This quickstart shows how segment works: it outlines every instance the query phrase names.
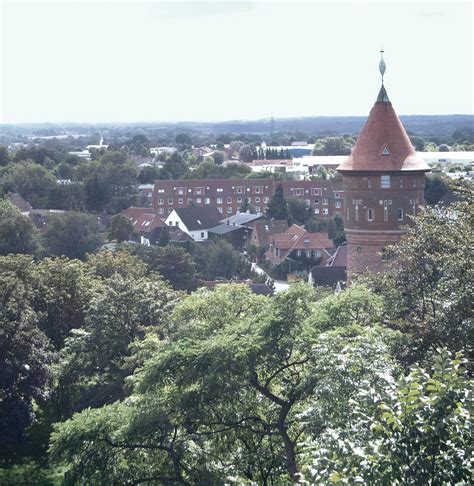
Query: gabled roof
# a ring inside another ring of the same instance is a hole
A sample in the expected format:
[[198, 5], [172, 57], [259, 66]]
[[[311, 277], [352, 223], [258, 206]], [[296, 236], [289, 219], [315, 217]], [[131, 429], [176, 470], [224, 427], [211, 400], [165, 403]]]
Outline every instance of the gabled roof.
[[138, 207], [134, 207], [132, 206], [121, 212], [122, 215], [129, 218], [137, 218], [142, 215], [145, 214], [155, 214], [153, 208]]
[[219, 225], [220, 220], [222, 216], [215, 206], [201, 207], [196, 207], [190, 206], [188, 207], [174, 209], [186, 227], [190, 231], [195, 231], [203, 229], [209, 229]]
[[343, 172], [350, 171], [359, 171], [368, 172], [372, 171], [383, 172], [414, 171], [421, 171], [426, 172], [431, 170], [421, 157], [417, 155], [406, 132], [390, 102], [385, 89], [383, 85], [377, 99], [350, 155], [336, 170]]
[[156, 215], [150, 214], [143, 214], [135, 218], [130, 218], [135, 231], [149, 233], [155, 229], [166, 226], [165, 222], [160, 218]]
[[329, 258], [328, 259], [326, 263], [326, 266], [335, 267], [347, 267], [347, 246], [339, 246], [336, 250], [334, 254]]
[[255, 221], [253, 225], [253, 232], [255, 232], [259, 243], [262, 246], [268, 246], [269, 242], [269, 238], [274, 235], [284, 233], [288, 229], [288, 225], [287, 220], [279, 220], [269, 219], [267, 220]]

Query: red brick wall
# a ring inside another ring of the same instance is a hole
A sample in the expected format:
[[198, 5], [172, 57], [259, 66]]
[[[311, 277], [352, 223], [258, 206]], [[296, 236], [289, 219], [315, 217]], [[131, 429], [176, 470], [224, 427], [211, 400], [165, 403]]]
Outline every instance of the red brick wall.
[[[403, 233], [401, 229], [404, 225], [410, 224], [410, 216], [416, 215], [419, 205], [424, 204], [424, 173], [415, 173], [374, 174], [362, 173], [343, 174], [344, 190], [344, 223], [348, 244], [348, 262], [347, 271], [349, 280], [352, 274], [359, 273], [369, 270], [373, 272], [379, 272], [383, 270], [383, 263], [380, 253], [385, 246], [398, 242]], [[390, 175], [390, 187], [382, 187], [381, 175]]]

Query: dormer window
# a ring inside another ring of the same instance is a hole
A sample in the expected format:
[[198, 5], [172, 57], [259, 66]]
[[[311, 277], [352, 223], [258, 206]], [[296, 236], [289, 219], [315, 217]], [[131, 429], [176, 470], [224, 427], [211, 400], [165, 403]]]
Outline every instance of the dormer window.
[[383, 149], [382, 154], [383, 156], [387, 156], [391, 154], [390, 153], [388, 147], [385, 145]]

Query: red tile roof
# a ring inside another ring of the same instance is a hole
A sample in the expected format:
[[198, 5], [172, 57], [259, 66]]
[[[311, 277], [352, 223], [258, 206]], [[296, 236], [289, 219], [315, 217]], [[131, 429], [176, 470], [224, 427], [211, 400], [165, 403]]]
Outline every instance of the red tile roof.
[[348, 171], [373, 171], [382, 172], [405, 171], [430, 171], [429, 166], [416, 153], [405, 130], [393, 108], [390, 101], [377, 101], [373, 107], [351, 154], [336, 170], [343, 172]]
[[132, 206], [122, 211], [121, 214], [126, 217], [131, 218], [137, 218], [142, 215], [145, 214], [155, 214], [155, 212], [152, 208], [138, 207], [134, 207]]

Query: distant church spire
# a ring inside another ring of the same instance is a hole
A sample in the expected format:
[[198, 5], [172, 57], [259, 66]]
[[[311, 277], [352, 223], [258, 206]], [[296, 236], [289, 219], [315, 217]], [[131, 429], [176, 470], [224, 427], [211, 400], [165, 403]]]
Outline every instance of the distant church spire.
[[384, 52], [383, 47], [380, 51], [381, 55], [381, 58], [379, 64], [379, 70], [381, 74], [382, 78], [382, 85], [377, 98], [377, 102], [382, 102], [386, 103], [390, 102], [389, 98], [384, 86], [384, 74], [386, 70], [386, 65], [383, 56]]

